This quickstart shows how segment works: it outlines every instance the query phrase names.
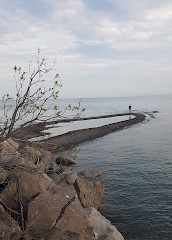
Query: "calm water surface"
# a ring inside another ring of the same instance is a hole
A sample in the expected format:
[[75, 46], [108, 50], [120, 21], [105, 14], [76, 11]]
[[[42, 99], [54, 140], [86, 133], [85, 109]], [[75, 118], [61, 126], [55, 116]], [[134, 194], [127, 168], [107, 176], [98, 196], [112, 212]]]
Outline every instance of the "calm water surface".
[[159, 111], [159, 113], [154, 113], [154, 119], [148, 114], [145, 122], [108, 135], [104, 137], [80, 145], [81, 150], [78, 156], [76, 170], [87, 169], [95, 169], [102, 172], [102, 180], [105, 184], [105, 192], [100, 211], [120, 230], [126, 240], [172, 240], [172, 121], [172, 96], [157, 97], [117, 98], [97, 99], [83, 99], [83, 105], [87, 108], [86, 115], [90, 116], [95, 115], [108, 114], [120, 112], [124, 112], [128, 110], [128, 105], [131, 104], [133, 109], [146, 112]]
[[[116, 117], [104, 118], [97, 119], [93, 119], [81, 121], [75, 121], [71, 122], [54, 124], [55, 125], [49, 125], [47, 130], [43, 132], [51, 133], [51, 137], [61, 135], [66, 133], [70, 131], [75, 131], [75, 130], [91, 128], [99, 127], [113, 123], [118, 123], [116, 122], [124, 121], [129, 119], [129, 116], [120, 116]], [[136, 116], [130, 116], [131, 119], [135, 117]]]

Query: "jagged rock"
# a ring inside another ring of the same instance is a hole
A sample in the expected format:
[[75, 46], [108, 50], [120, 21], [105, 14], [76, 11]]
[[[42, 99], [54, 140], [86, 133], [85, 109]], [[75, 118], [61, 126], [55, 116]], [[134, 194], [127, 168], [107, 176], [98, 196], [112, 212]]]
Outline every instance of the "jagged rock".
[[17, 168], [13, 170], [11, 170], [9, 174], [9, 178], [11, 179], [9, 183], [0, 194], [0, 198], [2, 198], [3, 203], [10, 207], [10, 208], [18, 210], [18, 198], [20, 199], [21, 203], [25, 206], [29, 201], [40, 193], [46, 190], [50, 187], [55, 185], [51, 178], [50, 178], [44, 173], [37, 172], [36, 170], [27, 167], [26, 169], [21, 168]]
[[14, 153], [15, 154], [11, 153], [13, 154], [9, 153], [11, 154], [0, 153], [0, 166], [4, 168], [9, 170], [12, 169], [16, 164], [17, 166], [18, 161], [20, 157], [21, 156], [17, 153], [18, 154]]
[[6, 140], [5, 140], [1, 143], [0, 144], [1, 153], [11, 154], [15, 154], [19, 152], [18, 151], [19, 144], [15, 142], [10, 138]]
[[0, 143], [0, 164], [2, 167], [10, 169], [11, 168], [16, 165], [18, 160], [20, 156], [19, 151], [18, 153], [18, 148], [19, 144], [15, 142], [10, 138]]
[[24, 158], [19, 158], [17, 162], [17, 165], [25, 165], [26, 163]]
[[67, 175], [66, 179], [69, 184], [72, 185], [74, 184], [77, 178], [77, 174], [74, 172], [72, 173]]
[[35, 164], [36, 163], [40, 160], [42, 154], [41, 153], [38, 149], [31, 147], [27, 145], [28, 146], [26, 146], [21, 149], [20, 148], [20, 152], [22, 156], [25, 160], [25, 162], [29, 162], [30, 161]]
[[66, 209], [64, 213], [61, 217], [56, 225], [56, 227], [62, 231], [66, 230], [70, 230], [70, 231], [79, 233], [84, 235], [84, 234], [92, 236], [93, 234], [93, 229], [89, 223], [88, 225], [87, 219], [85, 215], [82, 207], [78, 198], [77, 196]]
[[27, 223], [26, 228], [27, 233], [31, 235], [34, 238], [38, 238], [40, 239], [46, 236], [48, 236], [53, 229], [57, 229], [61, 231], [69, 230], [73, 232], [79, 233], [81, 234], [92, 235], [92, 228], [88, 222], [81, 205], [77, 197], [76, 191], [72, 186], [68, 185], [67, 187], [55, 186], [42, 193], [31, 202], [28, 207], [28, 219]]
[[56, 174], [53, 178], [53, 179], [55, 182], [55, 183], [59, 185], [59, 184], [64, 186], [69, 184], [72, 185], [74, 184], [77, 178], [77, 173], [74, 172], [70, 169], [72, 168], [66, 168], [66, 169], [58, 174]]
[[49, 151], [47, 151], [41, 150], [41, 155], [40, 159], [37, 163], [37, 165], [40, 169], [41, 170], [44, 172], [49, 172], [47, 171], [51, 168], [53, 168], [52, 161], [52, 153]]
[[5, 168], [8, 169], [10, 169], [17, 164], [18, 160], [20, 156], [19, 151], [18, 153], [18, 148], [19, 144], [15, 142], [10, 138], [0, 143], [0, 165]]
[[96, 178], [101, 176], [102, 175], [99, 171], [89, 170], [83, 170], [85, 171], [80, 171], [76, 174], [79, 174], [77, 175], [83, 178]]
[[[30, 161], [26, 162], [25, 163], [25, 159], [23, 158], [19, 158], [21, 159], [18, 159], [17, 165], [12, 169], [16, 169], [18, 173], [19, 169], [21, 171], [33, 172], [41, 174], [45, 173], [38, 167], [38, 166]], [[9, 177], [14, 178], [15, 175], [13, 170], [11, 170], [9, 176]]]
[[85, 208], [84, 210], [86, 214], [88, 217], [90, 223], [93, 227], [94, 230], [93, 230], [97, 235], [98, 240], [124, 240], [123, 236], [121, 234], [116, 228], [115, 226], [111, 224], [109, 220], [108, 220], [104, 217], [94, 208]]
[[0, 185], [2, 183], [7, 179], [8, 175], [8, 171], [4, 170], [6, 169], [0, 168]]
[[61, 231], [56, 228], [54, 230], [53, 228], [47, 239], [48, 240], [95, 240], [95, 238], [88, 235], [84, 235], [82, 234], [76, 233], [69, 231]]
[[0, 205], [0, 239], [3, 240], [19, 240], [21, 238], [22, 232], [17, 222], [12, 219], [9, 215], [4, 209], [2, 205]]
[[52, 159], [52, 153], [48, 151], [45, 151], [41, 149], [37, 150], [39, 149], [33, 147], [27, 146], [26, 146], [19, 151], [24, 159], [25, 163], [30, 162], [31, 162], [37, 166], [41, 171], [46, 172], [47, 172], [49, 168], [52, 168], [52, 162], [51, 157]]
[[73, 173], [73, 172], [70, 167], [68, 167], [64, 169], [59, 169], [59, 170], [55, 172], [58, 174], [53, 175], [53, 179], [56, 184], [59, 185], [59, 184], [62, 185], [66, 185], [66, 187], [69, 183], [68, 184], [66, 177], [67, 179], [67, 176]]
[[73, 159], [69, 157], [65, 156], [60, 156], [56, 158], [56, 163], [59, 164], [67, 165], [76, 164], [76, 161]]
[[94, 182], [92, 181], [88, 181], [79, 177], [78, 176], [74, 185], [75, 188], [77, 192], [79, 198], [83, 207], [96, 207], [94, 208], [98, 209], [99, 205], [103, 195], [104, 189], [104, 185], [102, 182], [98, 181]]

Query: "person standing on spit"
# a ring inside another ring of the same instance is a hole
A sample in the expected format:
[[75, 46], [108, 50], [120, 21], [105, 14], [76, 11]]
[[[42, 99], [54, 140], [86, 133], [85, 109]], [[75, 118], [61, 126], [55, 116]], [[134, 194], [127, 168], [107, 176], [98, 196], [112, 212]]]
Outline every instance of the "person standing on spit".
[[131, 116], [131, 105], [129, 105], [129, 113]]

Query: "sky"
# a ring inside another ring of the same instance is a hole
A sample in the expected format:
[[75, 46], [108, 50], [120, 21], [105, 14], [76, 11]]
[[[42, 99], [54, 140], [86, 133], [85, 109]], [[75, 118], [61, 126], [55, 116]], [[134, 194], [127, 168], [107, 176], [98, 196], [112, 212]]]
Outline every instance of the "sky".
[[[139, 96], [146, 95], [155, 95], [172, 94], [172, 26], [172, 0], [108, 0], [0, 0], [0, 95], [7, 93], [13, 94], [15, 87], [13, 67], [16, 65], [23, 67], [27, 71], [30, 61], [36, 59], [38, 47], [41, 49], [41, 53], [49, 62], [56, 61], [56, 70], [60, 75], [60, 81], [63, 86], [60, 94], [61, 98], [107, 97]], [[49, 85], [49, 80], [45, 84]]]

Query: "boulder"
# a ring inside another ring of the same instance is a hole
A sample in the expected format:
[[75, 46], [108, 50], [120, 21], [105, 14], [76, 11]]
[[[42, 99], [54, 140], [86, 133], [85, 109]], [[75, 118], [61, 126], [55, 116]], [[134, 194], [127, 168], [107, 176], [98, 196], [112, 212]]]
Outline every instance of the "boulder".
[[76, 180], [77, 176], [77, 174], [76, 173], [72, 171], [70, 167], [66, 167], [68, 168], [62, 169], [58, 172], [57, 173], [53, 178], [53, 179], [57, 185], [66, 186], [70, 184], [71, 185], [73, 185]]
[[95, 207], [97, 210], [98, 208], [103, 195], [104, 189], [104, 185], [102, 182], [98, 181], [88, 181], [79, 177], [78, 176], [74, 185], [74, 186], [76, 190], [80, 201], [83, 207]]
[[86, 216], [87, 214], [90, 223], [93, 227], [93, 231], [95, 232], [95, 235], [97, 235], [97, 239], [100, 240], [124, 240], [124, 239], [120, 232], [117, 230], [115, 226], [111, 224], [109, 220], [108, 220], [104, 217], [94, 208], [86, 208], [84, 209]]
[[26, 226], [26, 232], [34, 238], [40, 239], [46, 236], [48, 237], [58, 233], [51, 234], [53, 233], [51, 232], [56, 230], [60, 231], [70, 231], [81, 234], [86, 235], [92, 235], [92, 228], [88, 222], [82, 207], [77, 197], [76, 191], [72, 186], [68, 185], [67, 187], [63, 187], [59, 185], [60, 186], [55, 186], [42, 193], [31, 202], [28, 207], [28, 220]]
[[20, 152], [22, 156], [25, 160], [25, 162], [29, 162], [30, 161], [35, 164], [35, 163], [39, 162], [40, 159], [42, 154], [41, 153], [37, 148], [34, 148], [27, 145], [28, 146], [26, 146], [21, 149], [20, 148]]
[[22, 234], [22, 232], [17, 222], [12, 219], [9, 215], [4, 209], [2, 205], [0, 205], [0, 239], [3, 240], [19, 240], [21, 238]]
[[2, 203], [13, 209], [18, 210], [18, 198], [23, 205], [24, 206], [36, 196], [40, 193], [46, 190], [50, 187], [55, 185], [55, 184], [52, 179], [48, 177], [45, 173], [40, 173], [33, 169], [28, 169], [30, 168], [24, 169], [17, 168], [15, 169], [10, 171], [9, 175], [9, 179], [10, 179], [9, 183], [0, 194], [0, 198], [2, 198]]
[[0, 168], [0, 185], [2, 183], [7, 179], [8, 175], [8, 171], [4, 170], [6, 169]]
[[76, 164], [76, 162], [73, 158], [66, 156], [60, 156], [56, 158], [56, 163], [59, 164], [67, 165]]
[[0, 166], [8, 170], [12, 169], [14, 166], [18, 164], [18, 161], [20, 157], [19, 153], [7, 153], [9, 154], [4, 153], [0, 153]]
[[84, 213], [83, 207], [82, 207], [78, 198], [77, 196], [73, 201], [69, 204], [64, 213], [59, 220], [56, 225], [57, 228], [62, 231], [67, 230], [69, 230], [73, 232], [79, 233], [79, 234], [92, 236], [93, 234], [93, 229], [90, 223], [89, 225], [86, 217]]
[[10, 138], [0, 143], [0, 166], [9, 170], [10, 169], [17, 164], [18, 160], [20, 156], [19, 152], [18, 151], [19, 144], [15, 142]]
[[77, 178], [77, 174], [74, 172], [72, 173], [67, 175], [66, 178], [67, 182], [71, 185], [73, 185], [75, 182]]
[[1, 153], [10, 154], [14, 154], [18, 153], [18, 150], [19, 144], [15, 142], [10, 138], [6, 140], [4, 140], [4, 141], [0, 143], [0, 147]]
[[82, 170], [84, 171], [80, 171], [76, 174], [79, 174], [77, 175], [83, 178], [89, 178], [87, 179], [92, 178], [97, 178], [101, 176], [102, 175], [99, 171], [89, 170]]
[[20, 157], [19, 159], [18, 157], [17, 165], [25, 165], [26, 163], [24, 158]]
[[76, 233], [69, 231], [61, 231], [56, 228], [57, 229], [53, 229], [49, 235], [47, 239], [48, 240], [96, 240], [95, 238], [88, 235], [84, 235], [82, 234]]
[[53, 168], [52, 159], [52, 153], [49, 151], [47, 151], [41, 150], [41, 156], [38, 162], [37, 163], [38, 168], [44, 172], [49, 172], [47, 171], [51, 168]]
[[27, 145], [28, 146], [26, 146], [20, 150], [20, 152], [23, 158], [25, 163], [30, 162], [31, 162], [37, 166], [40, 170], [44, 172], [48, 172], [49, 168], [52, 168], [52, 162], [51, 157], [52, 159], [52, 153], [48, 151], [45, 151], [41, 149], [38, 150], [37, 148], [31, 147]]

